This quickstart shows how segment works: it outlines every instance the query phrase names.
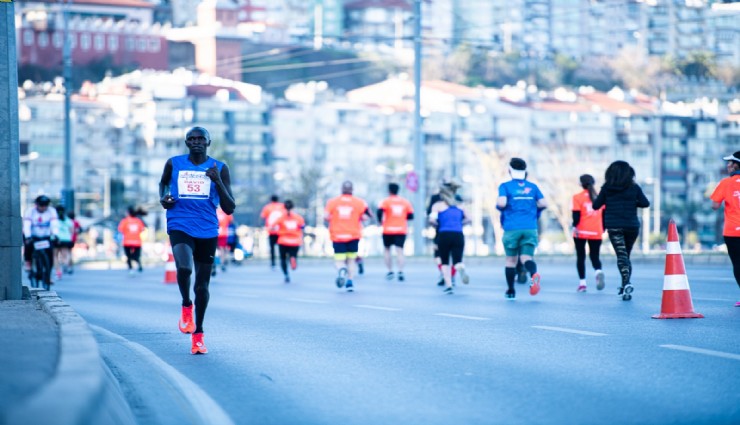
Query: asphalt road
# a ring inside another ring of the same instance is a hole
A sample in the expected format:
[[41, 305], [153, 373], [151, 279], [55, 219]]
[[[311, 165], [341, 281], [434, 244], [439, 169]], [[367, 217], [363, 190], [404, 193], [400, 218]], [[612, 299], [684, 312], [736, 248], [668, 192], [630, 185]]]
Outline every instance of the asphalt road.
[[543, 291], [533, 298], [521, 284], [515, 301], [505, 300], [502, 258], [470, 261], [471, 285], [457, 285], [455, 296], [443, 295], [436, 285], [437, 270], [426, 261], [413, 260], [406, 270], [407, 282], [388, 282], [380, 260], [368, 260], [365, 275], [356, 279], [356, 293], [335, 288], [332, 261], [301, 261], [290, 285], [263, 262], [248, 262], [213, 278], [204, 336], [210, 353], [203, 356], [191, 356], [189, 336], [178, 332], [179, 294], [175, 284], [163, 284], [164, 268], [149, 269], [132, 279], [123, 270], [81, 270], [53, 288], [90, 324], [97, 335], [105, 359], [119, 380], [141, 424], [195, 423], [286, 424], [740, 424], [740, 308], [733, 307], [740, 294], [727, 265], [686, 266], [696, 311], [705, 315], [705, 319], [655, 320], [650, 316], [660, 312], [664, 264], [634, 264], [634, 299], [626, 303], [616, 296], [616, 265], [606, 260], [607, 287], [597, 292], [591, 280], [588, 293], [576, 293], [575, 266], [568, 261], [540, 263]]

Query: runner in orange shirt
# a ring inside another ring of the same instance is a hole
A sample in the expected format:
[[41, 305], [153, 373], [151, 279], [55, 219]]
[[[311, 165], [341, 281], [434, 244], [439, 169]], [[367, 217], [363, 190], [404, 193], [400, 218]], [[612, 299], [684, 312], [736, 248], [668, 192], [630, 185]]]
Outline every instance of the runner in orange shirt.
[[[733, 267], [733, 271], [736, 282], [740, 287], [740, 151], [722, 158], [727, 162], [726, 168], [730, 176], [721, 180], [711, 196], [712, 203], [712, 207], [716, 210], [720, 208], [723, 202], [725, 206], [724, 213], [724, 222], [723, 235]], [[735, 307], [740, 307], [740, 301], [735, 303]]]
[[281, 268], [284, 274], [284, 283], [290, 283], [290, 279], [287, 264], [289, 259], [291, 269], [296, 271], [297, 265], [297, 255], [303, 240], [303, 229], [305, 226], [305, 221], [303, 217], [296, 213], [292, 212], [294, 205], [291, 200], [286, 200], [284, 204], [286, 214], [281, 217], [275, 225], [278, 232], [278, 242]]
[[577, 257], [577, 269], [579, 280], [578, 292], [587, 292], [585, 263], [586, 253], [586, 243], [589, 247], [589, 256], [594, 269], [597, 290], [602, 290], [604, 286], [604, 274], [599, 256], [604, 231], [603, 220], [603, 207], [595, 211], [591, 205], [597, 194], [594, 188], [595, 180], [591, 175], [585, 174], [579, 177], [583, 190], [572, 197], [573, 236]]
[[353, 292], [353, 281], [352, 283], [354, 261], [357, 255], [362, 228], [362, 221], [365, 215], [372, 219], [372, 214], [364, 200], [353, 196], [353, 184], [349, 181], [345, 181], [341, 188], [343, 194], [328, 201], [325, 210], [325, 219], [329, 224], [329, 233], [333, 243], [335, 264], [338, 274], [336, 280], [336, 284], [338, 288], [346, 287], [348, 292]]
[[386, 278], [388, 280], [393, 280], [394, 276], [391, 253], [391, 247], [395, 246], [398, 270], [398, 281], [404, 281], [403, 269], [404, 263], [404, 256], [403, 249], [408, 229], [408, 220], [413, 219], [414, 213], [411, 203], [398, 195], [399, 189], [399, 185], [391, 182], [388, 186], [389, 196], [381, 202], [377, 211], [378, 221], [382, 223], [383, 230], [382, 235], [384, 247], [384, 258], [388, 271]]
[[275, 248], [277, 244], [278, 236], [277, 230], [275, 228], [275, 224], [281, 216], [285, 214], [285, 209], [283, 203], [278, 202], [279, 198], [277, 195], [271, 195], [271, 202], [265, 205], [262, 210], [260, 215], [264, 222], [269, 235], [270, 255], [272, 269], [274, 270], [276, 266]]
[[145, 225], [141, 219], [137, 217], [136, 211], [133, 207], [129, 207], [128, 212], [129, 215], [120, 221], [118, 227], [118, 231], [122, 234], [123, 238], [122, 243], [127, 260], [128, 270], [132, 276], [134, 272], [132, 265], [132, 261], [138, 263], [138, 271], [142, 272], [143, 270], [140, 258], [142, 245], [141, 234], [145, 229]]
[[[230, 257], [230, 249], [228, 242], [229, 227], [233, 220], [233, 216], [227, 214], [219, 207], [217, 211], [218, 224], [219, 230], [217, 242], [217, 252], [216, 263], [220, 263], [221, 271], [225, 273]], [[216, 267], [212, 267], [211, 276], [216, 276]]]

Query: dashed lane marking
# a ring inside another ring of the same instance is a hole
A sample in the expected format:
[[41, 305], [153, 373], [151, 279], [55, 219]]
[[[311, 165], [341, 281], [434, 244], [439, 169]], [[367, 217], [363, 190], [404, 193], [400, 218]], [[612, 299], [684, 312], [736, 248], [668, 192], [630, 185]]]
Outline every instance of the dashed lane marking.
[[544, 326], [532, 326], [533, 328], [552, 331], [568, 333], [583, 335], [590, 336], [605, 336], [608, 334], [586, 331], [558, 327]]
[[295, 298], [288, 298], [289, 301], [301, 302], [303, 303], [322, 304], [326, 304], [330, 303], [328, 301], [320, 300], [309, 299]]
[[436, 316], [464, 319], [469, 320], [482, 321], [486, 321], [491, 319], [484, 317], [470, 316], [453, 314], [445, 313], [435, 313]]
[[354, 305], [354, 307], [361, 308], [378, 310], [387, 311], [402, 311], [402, 309], [396, 308], [368, 305]]
[[706, 355], [740, 361], [740, 355], [736, 354], [717, 351], [699, 348], [687, 346], [667, 344], [665, 345], [660, 345], [660, 347], [675, 350], [689, 352], [697, 354], [701, 354]]

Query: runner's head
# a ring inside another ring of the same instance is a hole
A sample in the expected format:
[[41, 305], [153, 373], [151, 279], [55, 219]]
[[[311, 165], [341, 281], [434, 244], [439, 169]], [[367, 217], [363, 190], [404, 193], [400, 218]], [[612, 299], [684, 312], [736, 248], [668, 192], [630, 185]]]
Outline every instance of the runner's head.
[[208, 146], [210, 146], [211, 141], [209, 132], [203, 127], [192, 127], [186, 134], [185, 142], [187, 147], [190, 149], [191, 153], [205, 153]]
[[291, 211], [294, 207], [294, 204], [292, 200], [287, 200], [284, 202], [284, 206], [287, 211]]
[[596, 193], [594, 188], [595, 180], [592, 176], [588, 174], [580, 175], [580, 183], [583, 189], [589, 190], [589, 195], [592, 201], [597, 197]]
[[137, 215], [136, 208], [135, 210], [134, 206], [129, 206], [128, 209], [128, 213], [130, 217], [135, 217]]
[[60, 205], [55, 207], [57, 208], [56, 209], [58, 217], [63, 220], [65, 216], [65, 210], [64, 206]]
[[388, 186], [388, 190], [391, 195], [397, 195], [399, 191], [400, 188], [398, 184], [396, 183], [390, 183]]
[[605, 173], [605, 184], [613, 187], [622, 188], [626, 188], [634, 183], [635, 175], [635, 171], [626, 161], [618, 160], [610, 164]]
[[727, 168], [730, 173], [740, 170], [740, 151], [738, 151], [734, 153], [734, 154], [723, 157], [723, 160], [727, 161]]
[[526, 179], [527, 175], [527, 170], [526, 162], [520, 158], [515, 157], [510, 160], [509, 167], [509, 173], [513, 179], [522, 180]]
[[270, 198], [271, 202], [278, 202], [279, 198], [278, 195], [273, 194]]
[[38, 211], [43, 212], [49, 207], [51, 201], [49, 197], [45, 195], [41, 195], [36, 198], [34, 202]]
[[347, 194], [351, 195], [353, 192], [353, 185], [351, 181], [344, 181], [342, 184], [341, 188], [342, 194]]

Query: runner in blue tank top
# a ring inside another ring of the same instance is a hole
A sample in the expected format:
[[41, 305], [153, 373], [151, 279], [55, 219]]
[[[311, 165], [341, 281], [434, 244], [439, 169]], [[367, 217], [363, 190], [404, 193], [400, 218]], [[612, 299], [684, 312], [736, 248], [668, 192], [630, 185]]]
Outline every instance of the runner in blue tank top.
[[[207, 130], [201, 127], [193, 127], [186, 135], [185, 143], [189, 150], [189, 154], [170, 158], [165, 165], [159, 186], [161, 204], [167, 211], [167, 229], [177, 269], [177, 280], [182, 299], [182, 308], [179, 326], [181, 333], [191, 333], [191, 354], [203, 354], [208, 353], [203, 341], [203, 322], [209, 299], [209, 283], [217, 245], [218, 229], [217, 207], [220, 206], [225, 213], [231, 215], [235, 209], [235, 203], [230, 186], [230, 173], [227, 165], [208, 156], [207, 149], [211, 143], [210, 135]], [[195, 298], [195, 320], [193, 320], [193, 303], [190, 296], [191, 276], [195, 270], [194, 288]]]
[[[445, 287], [444, 292], [451, 295], [453, 291], [451, 276], [451, 265], [460, 273], [462, 282], [466, 284], [470, 281], [463, 261], [464, 243], [463, 225], [469, 223], [470, 220], [463, 207], [458, 205], [457, 191], [459, 186], [456, 182], [452, 181], [443, 184], [440, 189], [440, 200], [433, 204], [430, 213], [430, 223], [437, 228], [437, 245], [441, 261], [441, 266]], [[450, 256], [452, 260], [450, 265]]]

